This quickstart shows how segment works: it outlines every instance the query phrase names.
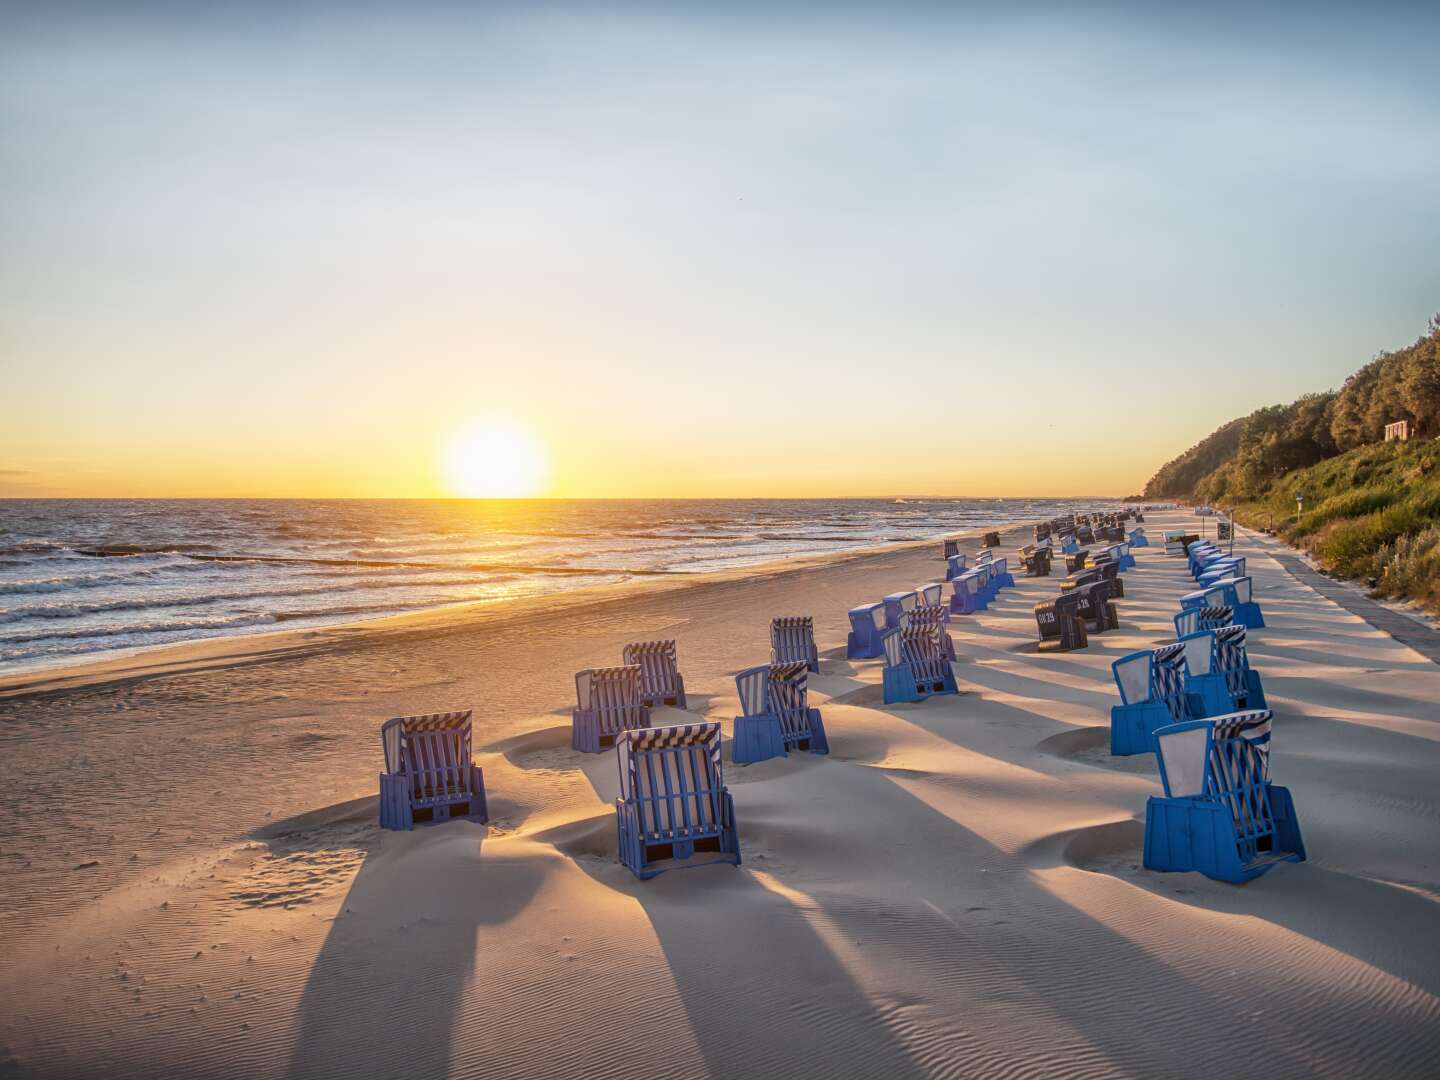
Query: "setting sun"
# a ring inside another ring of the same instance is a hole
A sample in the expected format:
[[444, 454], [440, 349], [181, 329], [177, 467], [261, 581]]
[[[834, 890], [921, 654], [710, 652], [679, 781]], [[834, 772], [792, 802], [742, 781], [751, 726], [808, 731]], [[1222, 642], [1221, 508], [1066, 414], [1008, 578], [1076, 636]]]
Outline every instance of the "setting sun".
[[543, 450], [535, 438], [525, 430], [507, 425], [486, 423], [466, 428], [451, 438], [444, 452], [443, 469], [446, 486], [453, 495], [468, 498], [522, 498], [538, 495], [544, 477], [545, 461]]

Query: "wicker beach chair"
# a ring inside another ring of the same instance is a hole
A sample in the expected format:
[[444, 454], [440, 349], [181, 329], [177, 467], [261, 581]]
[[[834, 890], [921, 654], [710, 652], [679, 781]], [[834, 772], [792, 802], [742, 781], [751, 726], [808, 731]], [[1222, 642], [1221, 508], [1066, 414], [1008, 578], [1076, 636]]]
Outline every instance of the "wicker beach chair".
[[684, 681], [678, 670], [676, 641], [672, 640], [657, 640], [625, 644], [622, 651], [622, 664], [639, 666], [641, 670], [640, 691], [640, 704], [652, 709], [664, 705], [684, 710], [687, 706]]
[[1246, 646], [1247, 627], [1231, 624], [1190, 633], [1179, 639], [1186, 649], [1187, 687], [1199, 704], [1195, 719], [1243, 710], [1263, 709], [1268, 707], [1259, 673], [1250, 668]]
[[1143, 865], [1154, 871], [1198, 871], [1214, 879], [1239, 884], [1261, 875], [1282, 861], [1305, 861], [1306, 851], [1289, 789], [1271, 784], [1268, 775], [1272, 713], [1266, 708], [1166, 726], [1155, 731], [1156, 753], [1165, 797], [1151, 797], [1147, 802]]
[[1117, 757], [1154, 751], [1153, 733], [1158, 728], [1196, 718], [1187, 695], [1185, 646], [1178, 641], [1155, 649], [1132, 653], [1113, 662], [1112, 671], [1122, 702], [1111, 709], [1110, 752]]
[[758, 666], [740, 672], [735, 679], [743, 716], [735, 717], [731, 749], [733, 762], [750, 763], [784, 755], [793, 750], [825, 754], [829, 749], [820, 711], [808, 706], [808, 669], [802, 660]]
[[810, 671], [819, 672], [818, 654], [813, 631], [813, 619], [809, 616], [785, 616], [772, 619], [770, 632], [772, 664], [781, 664], [796, 661], [804, 662]]
[[617, 737], [627, 730], [650, 728], [652, 711], [641, 702], [640, 691], [642, 672], [638, 664], [615, 667], [584, 670], [576, 674], [577, 706], [572, 712], [572, 746], [576, 751], [597, 753], [615, 744]]
[[919, 594], [914, 589], [890, 594], [884, 597], [882, 601], [885, 613], [885, 628], [890, 629], [897, 628], [900, 624], [902, 615], [920, 604]]
[[885, 664], [883, 675], [883, 699], [886, 704], [920, 701], [931, 696], [958, 692], [953, 670], [946, 656], [937, 626], [927, 625], [888, 630], [883, 637]]
[[1203, 630], [1213, 630], [1233, 623], [1233, 611], [1227, 604], [1208, 607], [1196, 607], [1184, 608], [1173, 618], [1176, 639], [1180, 640], [1190, 635]]
[[732, 798], [723, 781], [721, 724], [697, 723], [622, 732], [616, 742], [621, 794], [616, 801], [618, 851], [620, 862], [644, 880], [670, 869], [720, 863], [739, 864], [741, 859]]
[[949, 607], [943, 604], [922, 605], [905, 614], [902, 618], [901, 628], [932, 628], [936, 631], [945, 658], [952, 662], [957, 658], [952, 637], [945, 628], [949, 619]]
[[382, 724], [381, 735], [386, 770], [379, 775], [379, 813], [381, 828], [408, 830], [417, 822], [440, 822], [457, 816], [484, 823], [488, 818], [483, 772], [472, 760], [472, 710], [393, 718]]
[[847, 638], [847, 659], [870, 659], [882, 655], [881, 635], [886, 627], [885, 604], [873, 603], [850, 609], [848, 615], [851, 628]]
[[949, 605], [952, 614], [966, 615], [973, 614], [986, 609], [987, 601], [980, 591], [982, 573], [978, 569], [966, 572], [952, 581], [952, 594]]

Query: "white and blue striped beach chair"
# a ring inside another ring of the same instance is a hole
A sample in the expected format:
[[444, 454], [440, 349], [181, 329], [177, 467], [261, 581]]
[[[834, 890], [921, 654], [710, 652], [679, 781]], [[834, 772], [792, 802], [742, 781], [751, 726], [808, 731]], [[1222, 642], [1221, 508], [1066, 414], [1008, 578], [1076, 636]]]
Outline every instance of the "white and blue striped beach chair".
[[883, 699], [886, 704], [920, 701], [931, 696], [958, 693], [954, 673], [940, 637], [938, 625], [926, 625], [888, 630], [883, 637], [885, 664], [883, 672]]
[[379, 777], [379, 812], [381, 828], [409, 831], [417, 821], [439, 822], [458, 816], [481, 822], [488, 821], [486, 793], [482, 769], [472, 763], [472, 710], [393, 718], [384, 723], [381, 733], [385, 770]]
[[1155, 731], [1156, 754], [1165, 797], [1151, 797], [1147, 804], [1143, 862], [1147, 869], [1165, 872], [1198, 871], [1214, 879], [1240, 884], [1264, 873], [1281, 861], [1305, 861], [1306, 851], [1289, 789], [1271, 784], [1268, 775], [1272, 713], [1266, 708], [1166, 726]]
[[627, 643], [621, 652], [624, 665], [637, 665], [641, 668], [640, 703], [650, 709], [665, 705], [683, 710], [687, 708], [684, 680], [678, 670], [677, 647], [674, 639]]
[[819, 709], [808, 707], [808, 669], [802, 660], [780, 664], [762, 665], [742, 671], [735, 679], [743, 716], [735, 717], [732, 744], [732, 760], [738, 763], [751, 763], [785, 755], [791, 750], [828, 754], [828, 741]]
[[572, 747], [579, 752], [597, 753], [615, 744], [617, 737], [625, 731], [651, 727], [651, 710], [640, 701], [641, 669], [637, 664], [615, 667], [584, 670], [576, 674], [577, 707], [572, 711]]
[[670, 869], [724, 863], [739, 865], [741, 858], [732, 797], [724, 784], [721, 757], [722, 736], [720, 723], [696, 723], [623, 732], [616, 744], [621, 793], [616, 802], [618, 852], [620, 861], [642, 880]]
[[772, 664], [782, 664], [797, 661], [804, 662], [809, 671], [819, 672], [818, 652], [814, 637], [812, 616], [785, 616], [772, 619], [770, 634], [771, 642]]

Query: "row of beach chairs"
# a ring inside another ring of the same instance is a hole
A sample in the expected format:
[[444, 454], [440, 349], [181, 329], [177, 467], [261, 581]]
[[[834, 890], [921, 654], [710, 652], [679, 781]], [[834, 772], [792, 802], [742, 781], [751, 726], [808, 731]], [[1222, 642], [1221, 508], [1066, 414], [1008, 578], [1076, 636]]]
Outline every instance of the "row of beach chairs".
[[1174, 642], [1121, 658], [1111, 665], [1122, 703], [1111, 709], [1111, 754], [1155, 753], [1164, 794], [1147, 800], [1143, 863], [1156, 871], [1197, 871], [1218, 880], [1243, 884], [1281, 862], [1306, 860], [1304, 842], [1289, 789], [1270, 783], [1268, 772], [1273, 719], [1259, 674], [1251, 667], [1246, 646], [1248, 631], [1263, 624], [1256, 605], [1241, 616], [1234, 601], [1253, 604], [1243, 559], [1231, 560], [1197, 538], [1167, 534], [1167, 552], [1189, 557], [1191, 573], [1210, 587], [1183, 597]]
[[[1232, 623], [1233, 605], [1185, 606], [1176, 619], [1179, 641], [1116, 661], [1114, 672], [1122, 703], [1111, 714], [1115, 752], [1155, 751], [1166, 795], [1147, 805], [1145, 864], [1157, 869], [1196, 869], [1227, 880], [1245, 880], [1281, 860], [1305, 858], [1289, 793], [1268, 783], [1269, 714], [1258, 674], [1249, 667], [1243, 624]], [[625, 645], [619, 666], [578, 672], [571, 742], [577, 750], [616, 750], [622, 792], [615, 803], [619, 860], [644, 879], [675, 864], [740, 863], [733, 801], [723, 779], [721, 724], [708, 722], [652, 727], [651, 710], [666, 705], [684, 709], [687, 703], [674, 640]], [[955, 692], [954, 645], [945, 627], [953, 613], [971, 611], [1013, 580], [987, 546], [969, 569], [959, 551], [947, 551], [952, 595], [948, 604], [937, 582], [852, 610], [850, 649], [884, 657], [883, 685], [887, 704]], [[386, 770], [381, 777], [380, 824], [393, 829], [458, 816], [484, 821], [487, 813], [483, 773], [472, 761], [470, 711], [391, 719], [381, 728]], [[829, 752], [821, 713], [808, 705], [808, 676], [820, 668], [810, 617], [781, 617], [771, 621], [771, 662], [742, 671], [735, 677], [742, 715], [735, 718], [732, 759], [743, 764], [797, 751]], [[1130, 565], [1131, 533], [1126, 541], [1076, 559], [1061, 598], [1089, 599], [1091, 621], [1113, 626], [1111, 592]], [[1210, 553], [1195, 550], [1195, 571], [1219, 570]], [[1235, 589], [1234, 564], [1228, 576], [1211, 579], [1211, 589]], [[1019, 553], [1027, 566], [1042, 544]], [[1089, 522], [1092, 535], [1111, 523]], [[1224, 832], [1224, 844], [1205, 838]]]

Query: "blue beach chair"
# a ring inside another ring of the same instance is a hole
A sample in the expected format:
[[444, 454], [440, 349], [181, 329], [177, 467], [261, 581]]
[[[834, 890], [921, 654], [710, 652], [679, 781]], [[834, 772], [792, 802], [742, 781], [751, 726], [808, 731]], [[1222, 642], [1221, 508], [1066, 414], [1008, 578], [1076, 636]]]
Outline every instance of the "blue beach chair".
[[[945, 584], [937, 582], [920, 585], [915, 590], [919, 598], [919, 603], [917, 607], [944, 605], [943, 593]], [[948, 623], [948, 607], [946, 607], [943, 621]]]
[[976, 582], [977, 592], [982, 602], [982, 609], [988, 607], [989, 602], [995, 598], [998, 591], [992, 571], [992, 561], [979, 562], [972, 572], [976, 575]]
[[381, 733], [385, 770], [379, 777], [379, 812], [381, 828], [409, 831], [417, 821], [439, 822], [458, 816], [485, 823], [488, 817], [483, 771], [472, 762], [472, 710], [392, 718], [383, 724]]
[[1243, 555], [1238, 557], [1225, 557], [1205, 563], [1196, 579], [1199, 584], [1205, 587], [1222, 579], [1246, 576], [1246, 559]]
[[1124, 656], [1112, 663], [1112, 672], [1121, 697], [1121, 704], [1111, 708], [1110, 751], [1113, 756], [1125, 756], [1154, 751], [1153, 733], [1159, 728], [1192, 718], [1186, 687], [1185, 647], [1178, 642]]
[[1183, 608], [1173, 619], [1176, 639], [1181, 640], [1190, 635], [1203, 630], [1212, 630], [1232, 624], [1233, 618], [1232, 609], [1224, 604], [1219, 606]]
[[987, 605], [980, 593], [980, 576], [978, 571], [968, 571], [952, 581], [952, 595], [949, 606], [952, 615], [958, 614], [969, 615], [985, 609]]
[[957, 554], [950, 557], [947, 561], [947, 568], [945, 578], [946, 582], [952, 580], [958, 577], [966, 571], [966, 565], [967, 557], [963, 554]]
[[624, 665], [637, 665], [641, 668], [640, 703], [650, 709], [665, 705], [684, 710], [687, 704], [683, 678], [678, 670], [676, 642], [670, 639], [625, 644], [621, 653]]
[[919, 701], [934, 695], [959, 693], [951, 663], [946, 657], [938, 628], [933, 626], [917, 626], [887, 631], [883, 637], [885, 664], [883, 675], [883, 699], [886, 704]]
[[884, 606], [886, 630], [900, 627], [902, 615], [918, 606], [920, 601], [918, 593], [914, 590], [891, 593], [884, 597], [882, 602]]
[[1131, 545], [1127, 542], [1116, 544], [1114, 548], [1121, 572], [1134, 569], [1136, 565], [1136, 561], [1131, 551]]
[[1008, 557], [991, 559], [990, 568], [991, 577], [996, 593], [1002, 588], [1013, 588], [1016, 584], [1015, 579], [1008, 569]]
[[949, 615], [948, 607], [942, 604], [920, 606], [902, 616], [902, 628], [933, 628], [937, 634], [941, 645], [943, 655], [950, 661], [956, 660], [956, 652], [952, 637], [945, 628]]
[[1260, 675], [1249, 666], [1245, 640], [1247, 631], [1245, 626], [1233, 624], [1187, 634], [1179, 640], [1186, 647], [1187, 689], [1198, 702], [1195, 718], [1227, 714], [1236, 711], [1268, 708]]
[[1131, 549], [1149, 547], [1149, 541], [1145, 534], [1143, 527], [1138, 527], [1129, 531], [1128, 538]]
[[580, 752], [597, 753], [615, 744], [618, 736], [627, 730], [650, 728], [652, 711], [640, 701], [641, 669], [637, 664], [626, 666], [584, 670], [576, 674], [577, 706], [572, 712], [572, 748]]
[[886, 627], [885, 606], [882, 602], [855, 607], [847, 613], [852, 628], [847, 638], [847, 659], [870, 659], [882, 655], [881, 635]]
[[1207, 588], [1184, 595], [1181, 599], [1182, 607], [1215, 607], [1226, 606], [1232, 608], [1233, 622], [1251, 629], [1260, 629], [1266, 627], [1259, 605], [1253, 599], [1253, 583], [1250, 577], [1223, 579]]
[[1213, 879], [1240, 884], [1264, 873], [1281, 861], [1306, 861], [1306, 851], [1289, 790], [1269, 783], [1268, 771], [1271, 712], [1265, 708], [1161, 727], [1155, 732], [1156, 752], [1165, 797], [1151, 797], [1147, 803], [1143, 862], [1147, 869], [1165, 872], [1198, 871]]
[[724, 863], [738, 865], [741, 859], [732, 798], [724, 783], [721, 756], [722, 735], [720, 723], [697, 723], [623, 732], [616, 743], [621, 793], [616, 802], [618, 852], [620, 861], [642, 880], [670, 869]]
[[770, 634], [771, 640], [772, 664], [782, 664], [801, 660], [811, 672], [819, 672], [818, 654], [813, 632], [813, 620], [809, 615], [772, 618]]
[[751, 763], [785, 755], [791, 750], [828, 754], [828, 742], [819, 710], [808, 706], [808, 670], [802, 661], [752, 667], [736, 675], [736, 684], [743, 714], [734, 721], [731, 759], [737, 763]]

